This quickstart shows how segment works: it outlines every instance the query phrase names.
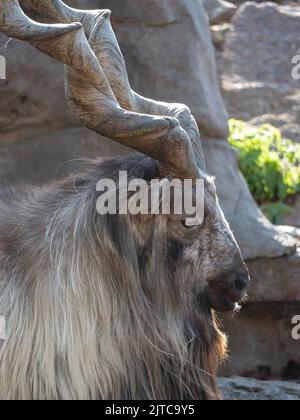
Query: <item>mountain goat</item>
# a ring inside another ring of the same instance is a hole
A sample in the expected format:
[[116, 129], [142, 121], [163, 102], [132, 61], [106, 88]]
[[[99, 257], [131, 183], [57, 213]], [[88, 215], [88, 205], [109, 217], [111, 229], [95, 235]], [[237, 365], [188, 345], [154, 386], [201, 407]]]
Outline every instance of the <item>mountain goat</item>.
[[[244, 297], [249, 284], [249, 275], [236, 242], [219, 206], [213, 179], [207, 176], [198, 127], [188, 108], [182, 105], [161, 103], [139, 96], [130, 87], [123, 57], [110, 24], [110, 12], [106, 10], [84, 11], [72, 9], [59, 0], [2, 0], [0, 6], [0, 30], [10, 37], [26, 41], [65, 65], [67, 99], [74, 113], [87, 128], [140, 152], [126, 157], [89, 162], [81, 173], [44, 187], [6, 188], [0, 194], [0, 313], [7, 321], [7, 338], [0, 346], [0, 399], [215, 399], [219, 397], [216, 375], [219, 364], [226, 354], [226, 339], [217, 326], [216, 312], [235, 311]], [[130, 180], [138, 178], [149, 182], [154, 179], [203, 179], [205, 187], [204, 223], [186, 224], [186, 216], [177, 214], [101, 215], [96, 211], [98, 181], [105, 178], [117, 181], [120, 171], [126, 171]], [[32, 11], [40, 20], [48, 24], [37, 23], [28, 17]]]

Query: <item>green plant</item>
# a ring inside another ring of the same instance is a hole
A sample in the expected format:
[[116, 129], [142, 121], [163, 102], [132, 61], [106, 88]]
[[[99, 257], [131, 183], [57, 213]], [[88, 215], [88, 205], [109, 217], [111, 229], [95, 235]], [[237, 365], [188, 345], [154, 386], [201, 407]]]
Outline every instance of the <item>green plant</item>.
[[265, 215], [273, 224], [277, 224], [281, 222], [282, 218], [282, 217], [291, 212], [292, 212], [292, 208], [291, 206], [279, 201], [280, 202], [274, 203], [262, 204], [261, 209], [262, 211]]
[[266, 215], [274, 223], [279, 223], [281, 218], [286, 212], [290, 211], [290, 206], [286, 205], [286, 200], [290, 197], [300, 193], [300, 145], [289, 140], [282, 138], [281, 133], [278, 129], [268, 124], [257, 127], [253, 127], [244, 122], [236, 120], [230, 120], [230, 144], [239, 152], [240, 158], [240, 168], [247, 181], [251, 191], [254, 197]]

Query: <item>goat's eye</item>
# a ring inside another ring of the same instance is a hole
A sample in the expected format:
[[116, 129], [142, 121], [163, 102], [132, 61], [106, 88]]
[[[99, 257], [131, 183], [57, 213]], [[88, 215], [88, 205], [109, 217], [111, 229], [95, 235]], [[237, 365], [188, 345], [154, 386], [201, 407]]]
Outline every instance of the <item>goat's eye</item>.
[[182, 219], [181, 222], [184, 228], [190, 230], [198, 228], [202, 225], [195, 219]]

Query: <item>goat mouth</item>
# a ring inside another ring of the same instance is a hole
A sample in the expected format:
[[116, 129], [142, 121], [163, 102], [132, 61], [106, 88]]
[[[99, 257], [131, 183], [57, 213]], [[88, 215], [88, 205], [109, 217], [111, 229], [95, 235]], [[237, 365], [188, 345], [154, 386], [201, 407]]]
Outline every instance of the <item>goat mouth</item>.
[[208, 302], [211, 308], [215, 311], [221, 313], [237, 313], [241, 308], [242, 302], [246, 300], [246, 293], [241, 294], [238, 298], [234, 298], [227, 292], [221, 288], [210, 286], [207, 290], [207, 294]]
[[223, 298], [225, 299], [220, 300], [217, 302], [210, 302], [210, 308], [219, 313], [235, 313], [239, 311], [241, 307], [239, 303], [237, 302], [232, 302], [231, 300], [227, 299]]

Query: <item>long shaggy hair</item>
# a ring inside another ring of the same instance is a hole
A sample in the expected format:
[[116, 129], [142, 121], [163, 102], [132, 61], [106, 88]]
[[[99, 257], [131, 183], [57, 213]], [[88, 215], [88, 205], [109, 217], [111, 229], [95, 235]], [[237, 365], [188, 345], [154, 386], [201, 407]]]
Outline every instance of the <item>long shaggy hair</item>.
[[[206, 298], [203, 263], [208, 250], [197, 251], [197, 258], [188, 244], [174, 237], [167, 216], [100, 216], [96, 210], [96, 183], [103, 178], [117, 179], [119, 171], [129, 171], [129, 179], [138, 177], [149, 181], [158, 175], [158, 168], [153, 160], [138, 155], [130, 158], [105, 161], [89, 162], [89, 169], [76, 176], [46, 187], [6, 189], [1, 192], [0, 211], [0, 314], [7, 319], [7, 339], [0, 344], [0, 399], [197, 399], [215, 399], [219, 397], [216, 381], [216, 371], [226, 352], [226, 340], [219, 330]], [[196, 282], [194, 272], [200, 273]]]

